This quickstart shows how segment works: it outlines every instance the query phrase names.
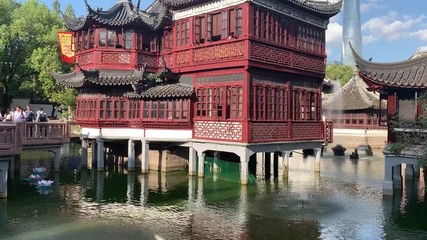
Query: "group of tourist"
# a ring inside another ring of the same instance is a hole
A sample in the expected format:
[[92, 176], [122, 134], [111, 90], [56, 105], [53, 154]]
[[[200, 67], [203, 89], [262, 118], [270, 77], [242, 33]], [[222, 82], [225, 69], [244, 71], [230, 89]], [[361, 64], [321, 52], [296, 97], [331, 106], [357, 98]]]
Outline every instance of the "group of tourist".
[[35, 113], [31, 110], [31, 106], [27, 104], [25, 112], [21, 106], [17, 106], [14, 110], [10, 110], [9, 112], [5, 111], [0, 113], [0, 121], [5, 122], [16, 122], [14, 123], [23, 122], [47, 122], [48, 120], [46, 113], [43, 110], [43, 108], [41, 108]]

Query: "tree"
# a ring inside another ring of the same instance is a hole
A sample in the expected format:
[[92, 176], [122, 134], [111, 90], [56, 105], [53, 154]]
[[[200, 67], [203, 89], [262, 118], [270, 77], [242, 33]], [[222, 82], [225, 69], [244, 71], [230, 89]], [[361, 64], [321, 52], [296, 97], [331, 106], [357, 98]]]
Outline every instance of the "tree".
[[327, 79], [336, 80], [340, 82], [341, 86], [345, 85], [354, 75], [355, 74], [355, 70], [350, 66], [346, 65], [333, 64], [329, 64], [326, 68], [326, 77]]
[[65, 90], [58, 87], [50, 74], [54, 72], [68, 72], [72, 69], [72, 65], [68, 64], [63, 64], [60, 60], [57, 32], [63, 29], [64, 24], [62, 19], [55, 9], [51, 11], [46, 5], [40, 3], [36, 0], [29, 0], [24, 3], [20, 4], [12, 0], [0, 0], [0, 10], [5, 9], [5, 15], [0, 17], [0, 83], [3, 88], [3, 104], [8, 108], [13, 95], [24, 94], [28, 95], [34, 92], [38, 92], [40, 98], [68, 105], [75, 101], [69, 98], [74, 94], [72, 90]]

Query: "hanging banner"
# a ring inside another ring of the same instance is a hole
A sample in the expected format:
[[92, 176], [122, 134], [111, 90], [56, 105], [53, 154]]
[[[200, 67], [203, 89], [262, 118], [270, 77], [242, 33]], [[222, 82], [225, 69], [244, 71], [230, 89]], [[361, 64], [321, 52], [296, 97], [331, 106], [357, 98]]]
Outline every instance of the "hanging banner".
[[75, 51], [74, 43], [73, 42], [73, 38], [74, 36], [72, 32], [58, 32], [58, 35], [61, 53], [62, 61], [65, 62], [70, 63], [74, 63]]

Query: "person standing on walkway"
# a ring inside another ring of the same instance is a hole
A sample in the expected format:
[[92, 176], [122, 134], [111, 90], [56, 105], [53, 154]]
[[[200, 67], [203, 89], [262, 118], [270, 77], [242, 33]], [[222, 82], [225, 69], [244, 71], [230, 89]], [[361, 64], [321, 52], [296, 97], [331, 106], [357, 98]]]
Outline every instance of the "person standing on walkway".
[[21, 106], [17, 106], [14, 112], [13, 113], [13, 122], [15, 123], [19, 123], [24, 121], [25, 119], [24, 113], [22, 108]]

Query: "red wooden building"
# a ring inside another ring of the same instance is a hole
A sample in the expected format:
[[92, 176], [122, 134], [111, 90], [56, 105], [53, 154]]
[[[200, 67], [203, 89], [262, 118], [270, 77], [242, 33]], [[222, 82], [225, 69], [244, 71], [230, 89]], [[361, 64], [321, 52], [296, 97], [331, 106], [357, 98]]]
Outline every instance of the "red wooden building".
[[[77, 51], [77, 63], [74, 73], [54, 75], [59, 84], [79, 89], [76, 120], [81, 125], [84, 136], [90, 139], [97, 139], [98, 149], [103, 148], [103, 142], [118, 139], [129, 139], [129, 159], [133, 159], [135, 155], [132, 145], [136, 141], [142, 141], [142, 172], [148, 171], [148, 149], [151, 142], [176, 142], [190, 147], [189, 173], [196, 174], [195, 150], [199, 156], [199, 177], [204, 175], [204, 155], [206, 151], [219, 151], [232, 152], [240, 156], [242, 167], [242, 184], [246, 184], [249, 158], [253, 153], [286, 152], [296, 149], [311, 148], [320, 149], [325, 138], [325, 125], [321, 118], [321, 88], [325, 72], [325, 32], [330, 18], [339, 12], [342, 2], [332, 3], [309, 1], [287, 0], [219, 0], [215, 1], [197, 0], [173, 0], [155, 1], [144, 11], [130, 1], [121, 0], [108, 10], [94, 10], [86, 2], [87, 16], [79, 19], [65, 18], [67, 28], [74, 32]], [[101, 150], [98, 153], [98, 164], [103, 157]], [[129, 167], [134, 168], [134, 161], [129, 161]]]

